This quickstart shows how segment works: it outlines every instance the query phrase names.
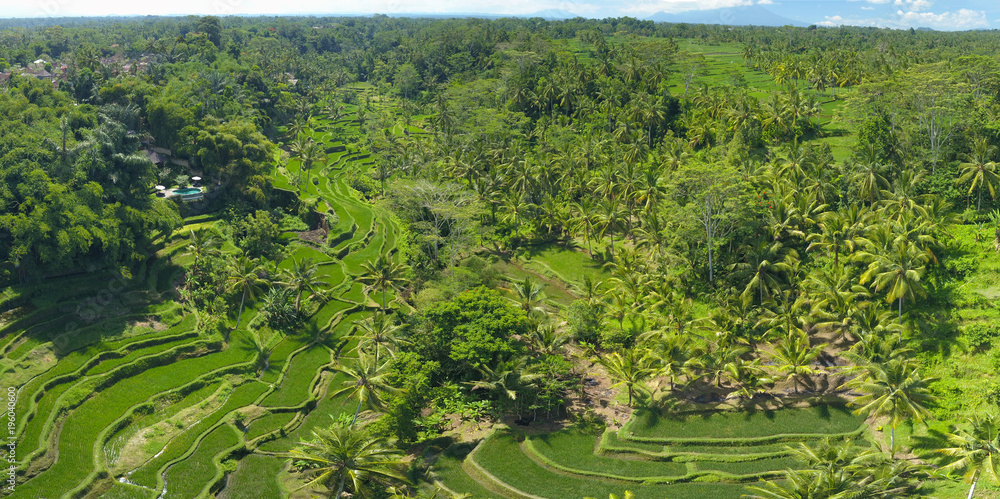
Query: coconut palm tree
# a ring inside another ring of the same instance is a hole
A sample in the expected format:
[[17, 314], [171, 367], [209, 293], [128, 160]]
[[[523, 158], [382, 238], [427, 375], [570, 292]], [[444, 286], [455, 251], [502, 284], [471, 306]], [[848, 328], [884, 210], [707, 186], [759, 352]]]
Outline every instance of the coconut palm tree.
[[935, 399], [928, 386], [935, 378], [922, 378], [915, 362], [910, 359], [898, 357], [881, 364], [870, 364], [867, 368], [867, 373], [849, 380], [844, 386], [859, 391], [862, 395], [853, 401], [853, 405], [859, 406], [854, 413], [888, 418], [890, 429], [890, 453], [895, 454], [894, 429], [902, 422], [911, 418], [919, 423], [931, 415], [923, 405]]
[[544, 285], [533, 281], [530, 276], [526, 276], [521, 282], [511, 282], [511, 290], [514, 296], [514, 300], [527, 315], [534, 311], [541, 311], [542, 309], [540, 305], [544, 298]]
[[366, 291], [377, 289], [381, 290], [382, 311], [386, 311], [386, 291], [389, 289], [398, 290], [401, 284], [406, 282], [405, 275], [409, 268], [404, 264], [396, 262], [393, 259], [388, 253], [383, 253], [373, 262], [370, 261], [362, 263], [362, 267], [364, 274], [357, 279], [367, 286]]
[[623, 219], [623, 211], [617, 200], [610, 200], [600, 204], [601, 211], [597, 213], [597, 221], [601, 226], [599, 237], [603, 238], [607, 234], [610, 238], [610, 260], [615, 261], [614, 242], [614, 232], [621, 227]]
[[604, 367], [612, 381], [614, 381], [613, 387], [625, 385], [628, 395], [628, 406], [632, 406], [637, 387], [655, 374], [655, 368], [645, 352], [633, 348], [626, 350], [622, 353], [614, 352], [598, 359], [598, 363]]
[[349, 378], [343, 382], [343, 386], [330, 394], [331, 398], [344, 394], [358, 399], [358, 404], [351, 423], [353, 427], [363, 404], [373, 410], [379, 410], [385, 407], [384, 395], [397, 392], [399, 390], [388, 383], [389, 376], [388, 361], [377, 362], [374, 357], [360, 351], [358, 357], [349, 365], [342, 363], [333, 369], [345, 375]]
[[366, 319], [354, 322], [358, 329], [357, 334], [359, 341], [357, 348], [362, 352], [372, 347], [374, 351], [374, 360], [378, 364], [381, 349], [387, 352], [391, 357], [395, 358], [395, 348], [408, 343], [401, 333], [402, 329], [393, 323], [389, 316], [382, 312], [378, 312], [372, 316]]
[[219, 247], [222, 243], [214, 234], [208, 231], [197, 231], [191, 230], [190, 233], [189, 243], [187, 247], [188, 253], [192, 255], [194, 259], [192, 267], [192, 271], [196, 273], [200, 272], [202, 263], [204, 258], [221, 254]]
[[294, 305], [296, 313], [300, 312], [301, 308], [301, 300], [304, 293], [308, 291], [314, 293], [320, 293], [320, 287], [328, 284], [324, 281], [320, 280], [317, 275], [318, 269], [318, 265], [314, 262], [312, 258], [305, 258], [301, 260], [293, 257], [293, 263], [291, 267], [281, 273], [281, 284], [294, 291], [296, 294]]
[[541, 374], [528, 372], [525, 356], [519, 358], [503, 361], [493, 368], [484, 365], [477, 368], [483, 379], [467, 383], [474, 390], [484, 390], [494, 393], [497, 399], [502, 402], [507, 402], [514, 405], [514, 410], [520, 420], [520, 402], [517, 397], [527, 392], [542, 378]]
[[973, 497], [979, 479], [985, 475], [995, 484], [1000, 485], [1000, 417], [992, 414], [982, 417], [974, 417], [969, 420], [969, 429], [961, 428], [947, 435], [948, 442], [955, 447], [939, 449], [938, 452], [957, 459], [940, 468], [945, 471], [958, 470], [965, 470], [964, 478], [971, 483], [968, 499]]
[[894, 250], [873, 254], [865, 251], [858, 254], [858, 260], [870, 262], [868, 268], [861, 276], [861, 285], [871, 281], [876, 292], [888, 289], [886, 300], [890, 302], [898, 299], [898, 319], [901, 324], [904, 298], [914, 299], [918, 296], [924, 296], [926, 292], [920, 280], [930, 258], [927, 252], [921, 251], [910, 243], [897, 244]]
[[970, 185], [968, 195], [978, 188], [977, 211], [981, 209], [982, 194], [984, 187], [988, 190], [992, 199], [996, 200], [996, 189], [1000, 181], [1000, 176], [997, 171], [997, 164], [991, 160], [996, 151], [996, 147], [989, 144], [987, 137], [979, 137], [974, 140], [972, 153], [966, 155], [967, 162], [960, 164], [961, 174], [956, 181], [956, 185], [968, 182]]
[[551, 355], [560, 353], [565, 345], [569, 343], [573, 336], [568, 331], [561, 329], [554, 323], [546, 323], [532, 330], [530, 336], [531, 343], [535, 350], [546, 355]]
[[837, 499], [851, 497], [856, 497], [857, 490], [853, 479], [847, 471], [841, 470], [832, 473], [813, 470], [788, 470], [784, 472], [783, 480], [767, 482], [764, 487], [752, 486], [747, 487], [752, 493], [745, 496], [754, 499]]
[[315, 485], [323, 485], [330, 489], [330, 498], [340, 498], [344, 490], [350, 490], [354, 497], [367, 497], [370, 482], [407, 482], [400, 471], [404, 465], [401, 460], [402, 456], [383, 439], [370, 437], [366, 433], [343, 426], [334, 425], [328, 428], [322, 428], [312, 431], [313, 439], [309, 441], [302, 441], [298, 446], [282, 456], [292, 459], [293, 469], [298, 473], [315, 477], [300, 488]]
[[232, 331], [238, 329], [245, 303], [246, 298], [255, 299], [257, 295], [261, 293], [267, 282], [260, 277], [262, 270], [260, 263], [255, 259], [249, 257], [244, 253], [230, 260], [228, 267], [228, 272], [227, 280], [230, 290], [240, 292], [241, 298], [237, 321]]
[[855, 238], [861, 235], [860, 228], [853, 224], [839, 211], [830, 211], [820, 215], [819, 227], [821, 231], [809, 234], [806, 239], [810, 243], [806, 251], [810, 251], [814, 248], [827, 251], [828, 254], [834, 258], [834, 266], [835, 270], [839, 268], [839, 257], [842, 249], [846, 249], [850, 254], [855, 250]]
[[785, 374], [786, 378], [793, 379], [795, 393], [799, 393], [799, 380], [822, 371], [813, 367], [812, 364], [821, 353], [826, 344], [811, 346], [808, 334], [800, 330], [791, 333], [782, 341], [772, 345], [773, 351], [768, 355], [775, 363], [775, 369]]

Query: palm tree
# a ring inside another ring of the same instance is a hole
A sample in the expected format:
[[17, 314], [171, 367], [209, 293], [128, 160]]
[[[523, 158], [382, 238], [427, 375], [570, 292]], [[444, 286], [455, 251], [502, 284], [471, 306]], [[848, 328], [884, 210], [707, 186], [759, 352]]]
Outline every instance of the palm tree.
[[382, 312], [378, 312], [372, 316], [364, 320], [355, 321], [358, 331], [359, 342], [357, 348], [363, 351], [370, 346], [374, 347], [374, 359], [375, 363], [379, 362], [380, 347], [384, 348], [390, 356], [395, 357], [395, 348], [408, 342], [401, 334], [402, 329], [393, 323], [389, 316]]
[[1000, 485], [1000, 417], [993, 414], [983, 417], [974, 417], [969, 420], [970, 429], [958, 429], [946, 436], [952, 447], [940, 449], [937, 451], [958, 459], [940, 468], [945, 471], [958, 470], [965, 470], [965, 479], [971, 482], [968, 499], [973, 497], [979, 479], [984, 475], [988, 476], [995, 484]]
[[935, 378], [922, 378], [914, 361], [904, 358], [898, 357], [881, 364], [872, 364], [867, 367], [867, 372], [848, 381], [845, 385], [863, 394], [851, 403], [860, 407], [853, 412], [857, 414], [889, 418], [890, 434], [890, 453], [895, 453], [894, 431], [899, 423], [911, 418], [919, 423], [931, 413], [922, 405], [935, 399], [928, 386]]
[[996, 188], [1000, 181], [1000, 176], [997, 172], [997, 165], [990, 159], [996, 151], [996, 147], [989, 144], [986, 137], [979, 137], [974, 140], [972, 153], [965, 156], [968, 161], [960, 165], [961, 171], [960, 177], [956, 181], [956, 185], [970, 182], [969, 195], [978, 188], [977, 211], [981, 208], [982, 193], [985, 186], [989, 192], [992, 199], [996, 200]]
[[530, 314], [533, 311], [542, 311], [540, 304], [544, 298], [543, 284], [534, 282], [528, 275], [520, 282], [515, 282], [511, 283], [513, 293], [515, 297], [515, 301], [526, 314]]
[[878, 150], [874, 144], [869, 144], [862, 152], [858, 169], [851, 177], [851, 181], [856, 187], [861, 198], [867, 198], [869, 201], [869, 206], [873, 206], [876, 200], [876, 197], [880, 197], [884, 189], [888, 188], [888, 182], [882, 173], [885, 168], [880, 161]]
[[821, 232], [809, 234], [806, 239], [810, 243], [806, 250], [809, 251], [815, 248], [827, 251], [834, 259], [834, 266], [835, 270], [839, 268], [839, 258], [841, 250], [846, 249], [850, 254], [855, 248], [855, 238], [860, 235], [860, 228], [850, 222], [849, 218], [837, 210], [820, 214], [819, 228]]
[[241, 292], [241, 298], [237, 321], [232, 331], [238, 329], [241, 319], [243, 309], [247, 298], [255, 299], [257, 295], [261, 292], [266, 282], [260, 275], [262, 268], [258, 261], [248, 257], [245, 253], [229, 261], [227, 281], [231, 290]]
[[874, 255], [865, 251], [858, 255], [859, 260], [870, 262], [867, 271], [861, 275], [861, 285], [871, 280], [876, 292], [888, 287], [886, 301], [898, 300], [898, 319], [901, 324], [904, 299], [908, 297], [914, 299], [918, 296], [922, 296], [927, 293], [920, 281], [930, 257], [925, 251], [919, 251], [910, 242], [896, 245], [896, 249]]
[[838, 499], [852, 497], [870, 497], [868, 496], [858, 496], [855, 483], [852, 477], [844, 470], [832, 472], [825, 472], [813, 470], [787, 470], [784, 474], [783, 480], [767, 482], [764, 487], [748, 486], [752, 493], [745, 496], [754, 499]]
[[382, 300], [382, 311], [386, 311], [386, 291], [389, 289], [398, 290], [401, 284], [406, 282], [405, 274], [409, 268], [404, 264], [395, 262], [391, 256], [387, 253], [383, 253], [373, 262], [365, 262], [361, 264], [365, 274], [357, 279], [367, 286], [366, 291], [377, 289], [381, 290]]
[[615, 257], [614, 248], [614, 232], [621, 226], [622, 218], [622, 211], [617, 200], [602, 202], [600, 206], [602, 210], [597, 215], [597, 221], [603, 225], [598, 236], [602, 238], [607, 234], [610, 238], [610, 260], [614, 261]]
[[307, 182], [309, 179], [310, 171], [312, 166], [314, 163], [324, 161], [326, 158], [324, 150], [320, 145], [311, 139], [310, 139], [306, 147], [299, 152], [300, 165], [298, 183], [300, 185], [303, 172], [305, 172]]
[[316, 477], [302, 486], [323, 485], [329, 488], [331, 498], [339, 498], [346, 489], [350, 488], [355, 497], [366, 497], [369, 489], [368, 482], [376, 481], [407, 482], [399, 471], [402, 467], [401, 455], [380, 438], [372, 438], [363, 432], [347, 427], [335, 425], [328, 428], [322, 428], [312, 431], [313, 437], [312, 441], [302, 441], [298, 446], [282, 456], [293, 460], [293, 468], [300, 473]]
[[187, 249], [189, 254], [193, 255], [194, 259], [192, 269], [196, 274], [200, 271], [203, 258], [211, 256], [216, 256], [220, 254], [219, 246], [221, 245], [220, 239], [212, 233], [207, 231], [197, 231], [191, 230], [189, 242]]
[[485, 365], [477, 368], [483, 379], [474, 381], [468, 383], [474, 391], [480, 389], [495, 393], [498, 400], [513, 403], [515, 411], [520, 419], [520, 407], [518, 395], [526, 392], [538, 381], [542, 378], [541, 374], [527, 372], [525, 356], [519, 358], [503, 361], [494, 368]]
[[747, 297], [752, 296], [756, 290], [759, 297], [759, 304], [763, 305], [765, 301], [765, 293], [769, 299], [772, 292], [779, 292], [782, 288], [782, 281], [780, 275], [789, 271], [789, 265], [783, 261], [784, 254], [795, 254], [794, 250], [785, 250], [780, 241], [772, 241], [762, 237], [751, 247], [749, 261], [734, 264], [730, 267], [734, 270], [741, 269], [752, 275], [742, 294]]
[[781, 372], [785, 373], [786, 377], [793, 380], [796, 394], [799, 390], [799, 379], [822, 371], [812, 367], [812, 363], [821, 353], [826, 344], [811, 346], [808, 334], [801, 330], [792, 333], [783, 341], [774, 344], [770, 357], [775, 361], [776, 369]]
[[631, 407], [636, 393], [636, 387], [654, 375], [655, 370], [648, 356], [636, 349], [627, 349], [624, 353], [614, 352], [598, 359], [598, 363], [603, 366], [614, 383], [612, 387], [624, 385], [628, 393], [628, 406]]
[[310, 258], [305, 258], [300, 260], [293, 258], [293, 266], [282, 273], [283, 280], [281, 283], [294, 291], [296, 295], [294, 306], [297, 313], [301, 311], [301, 299], [303, 294], [307, 291], [314, 293], [319, 292], [319, 287], [328, 284], [317, 277], [318, 265]]
[[360, 351], [357, 359], [350, 365], [341, 364], [333, 369], [351, 378], [344, 381], [342, 388], [334, 391], [330, 396], [335, 397], [345, 394], [358, 399], [358, 405], [351, 423], [352, 427], [359, 416], [362, 405], [366, 405], [373, 410], [379, 410], [385, 407], [384, 394], [396, 393], [398, 389], [389, 384], [388, 378], [390, 374], [387, 367], [389, 362], [378, 362], [371, 356]]
[[547, 355], [557, 354], [561, 352], [564, 346], [569, 343], [572, 337], [567, 331], [559, 329], [555, 323], [548, 323], [533, 329], [530, 338], [533, 347], [540, 353]]

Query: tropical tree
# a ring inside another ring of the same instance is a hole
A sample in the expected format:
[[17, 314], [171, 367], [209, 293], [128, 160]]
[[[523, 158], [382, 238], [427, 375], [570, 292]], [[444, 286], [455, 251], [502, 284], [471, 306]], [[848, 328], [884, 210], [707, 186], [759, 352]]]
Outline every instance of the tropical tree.
[[393, 323], [388, 315], [380, 311], [368, 318], [354, 322], [358, 329], [358, 336], [359, 342], [357, 348], [363, 352], [372, 346], [374, 353], [374, 362], [379, 363], [380, 349], [385, 350], [390, 356], [395, 357], [395, 349], [401, 345], [408, 343], [402, 334], [402, 329]]
[[227, 280], [230, 290], [239, 292], [241, 297], [237, 321], [232, 331], [238, 329], [241, 319], [243, 309], [247, 298], [254, 299], [260, 294], [267, 282], [260, 277], [262, 270], [260, 263], [255, 259], [250, 258], [244, 253], [230, 260], [228, 267], [228, 273]]
[[849, 473], [844, 470], [832, 472], [825, 472], [813, 470], [785, 470], [782, 481], [770, 481], [762, 487], [752, 486], [747, 487], [752, 493], [745, 496], [754, 499], [840, 499], [852, 497], [868, 497], [859, 494], [855, 482]]
[[636, 394], [636, 388], [655, 373], [655, 369], [646, 353], [637, 349], [627, 349], [624, 353], [614, 352], [598, 359], [598, 363], [605, 369], [614, 383], [613, 387], [625, 385], [628, 395], [628, 406], [631, 407]]
[[997, 171], [997, 164], [991, 160], [996, 151], [996, 147], [989, 144], [987, 137], [979, 137], [974, 140], [972, 152], [966, 156], [967, 161], [960, 165], [961, 173], [955, 185], [970, 183], [968, 195], [978, 188], [977, 211], [981, 209], [982, 194], [984, 187], [988, 190], [992, 199], [996, 200], [996, 189], [1000, 181], [1000, 176]]
[[297, 313], [301, 311], [301, 300], [304, 293], [308, 291], [314, 293], [320, 292], [320, 287], [328, 284], [324, 281], [320, 280], [317, 274], [318, 270], [318, 265], [310, 258], [305, 258], [301, 260], [293, 257], [293, 263], [291, 267], [283, 272], [281, 284], [288, 287], [295, 292], [296, 296], [294, 306]]
[[895, 445], [894, 430], [900, 423], [911, 418], [919, 423], [931, 415], [923, 405], [935, 399], [928, 386], [935, 378], [922, 378], [915, 361], [898, 356], [881, 364], [870, 364], [864, 373], [846, 382], [844, 386], [858, 391], [863, 395], [852, 401], [852, 405], [859, 406], [854, 413], [880, 417], [887, 417], [890, 428], [890, 453], [894, 454]]
[[477, 368], [482, 379], [467, 383], [475, 390], [485, 390], [491, 393], [500, 401], [512, 404], [519, 419], [521, 403], [518, 397], [531, 390], [542, 378], [541, 374], [529, 372], [525, 356], [499, 362], [494, 368], [484, 365]]
[[806, 251], [810, 251], [814, 248], [827, 251], [834, 259], [834, 269], [839, 269], [839, 258], [841, 251], [845, 249], [850, 253], [855, 250], [855, 240], [860, 234], [860, 227], [852, 223], [850, 219], [840, 212], [836, 211], [830, 211], [820, 215], [819, 227], [821, 232], [809, 234], [806, 239], [810, 243]]
[[194, 259], [192, 270], [196, 273], [200, 271], [204, 258], [221, 254], [220, 248], [221, 242], [213, 233], [205, 231], [197, 231], [191, 230], [190, 233], [189, 243], [187, 247], [188, 253], [192, 255]]
[[389, 383], [390, 372], [388, 368], [389, 361], [377, 362], [374, 357], [360, 351], [358, 357], [349, 366], [342, 363], [334, 368], [338, 372], [342, 373], [349, 378], [343, 382], [343, 386], [330, 394], [331, 398], [344, 394], [359, 400], [356, 411], [351, 422], [352, 427], [357, 420], [363, 404], [373, 410], [380, 410], [385, 407], [384, 395], [399, 391]]
[[511, 283], [512, 291], [514, 299], [518, 306], [528, 314], [534, 311], [542, 311], [540, 305], [545, 297], [543, 284], [534, 282], [528, 275], [520, 282], [515, 282]]
[[371, 261], [362, 263], [362, 267], [364, 274], [357, 279], [367, 286], [366, 291], [377, 289], [381, 290], [382, 311], [386, 311], [386, 291], [389, 289], [398, 290], [401, 284], [406, 282], [405, 275], [409, 268], [404, 264], [394, 261], [392, 257], [387, 253], [383, 253], [373, 262]]
[[948, 442], [954, 446], [937, 450], [948, 456], [956, 459], [940, 469], [945, 471], [965, 470], [964, 478], [971, 483], [968, 499], [973, 497], [979, 479], [985, 475], [996, 485], [1000, 485], [1000, 417], [993, 414], [982, 417], [974, 417], [969, 420], [969, 428], [959, 428], [947, 435]]
[[786, 378], [792, 379], [794, 383], [794, 390], [798, 393], [800, 379], [810, 376], [823, 371], [813, 367], [812, 364], [821, 353], [826, 344], [811, 346], [808, 334], [804, 331], [799, 330], [791, 332], [784, 340], [772, 345], [772, 350], [769, 355], [775, 363], [775, 369], [785, 374]]
[[349, 490], [357, 497], [368, 497], [371, 481], [392, 483], [407, 482], [400, 471], [404, 465], [401, 460], [402, 456], [383, 439], [370, 437], [363, 432], [341, 425], [334, 425], [328, 428], [322, 428], [312, 431], [312, 440], [300, 442], [298, 446], [282, 456], [292, 459], [293, 469], [298, 473], [315, 477], [300, 488], [316, 485], [326, 486], [330, 491], [330, 498], [340, 498], [345, 491]]
[[862, 252], [858, 254], [858, 260], [870, 262], [867, 270], [861, 275], [861, 284], [872, 282], [876, 292], [888, 288], [886, 301], [898, 300], [898, 321], [902, 322], [903, 303], [905, 298], [914, 299], [918, 296], [923, 296], [926, 292], [920, 280], [925, 270], [930, 257], [927, 252], [921, 251], [910, 243], [897, 244], [893, 250], [873, 254], [869, 252]]

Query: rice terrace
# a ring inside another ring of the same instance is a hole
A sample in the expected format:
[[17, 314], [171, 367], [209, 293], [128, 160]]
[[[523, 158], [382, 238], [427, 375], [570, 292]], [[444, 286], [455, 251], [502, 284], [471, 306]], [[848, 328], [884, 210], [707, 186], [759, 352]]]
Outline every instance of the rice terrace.
[[1000, 64], [992, 32], [810, 26], [748, 27], [606, 19], [227, 16], [0, 19], [0, 371], [6, 403], [4, 498], [361, 498], [583, 499], [1000, 497], [1000, 215], [997, 149], [1000, 144]]

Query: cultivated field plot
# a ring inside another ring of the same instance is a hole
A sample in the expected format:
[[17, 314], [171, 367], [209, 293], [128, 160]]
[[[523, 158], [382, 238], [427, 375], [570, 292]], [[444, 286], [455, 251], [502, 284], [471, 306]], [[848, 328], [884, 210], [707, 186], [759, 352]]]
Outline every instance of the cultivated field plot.
[[738, 497], [745, 492], [745, 484], [778, 478], [783, 470], [800, 466], [790, 455], [786, 443], [815, 441], [826, 437], [857, 438], [865, 431], [864, 420], [841, 407], [820, 407], [748, 413], [700, 413], [665, 418], [648, 411], [640, 411], [619, 431], [596, 433], [580, 430], [565, 430], [554, 433], [531, 435], [513, 432], [500, 432], [488, 437], [471, 451], [469, 445], [455, 445], [441, 457], [431, 470], [445, 489], [480, 497], [525, 498], [606, 497], [629, 489], [640, 499]]
[[[342, 382], [332, 371], [341, 337], [351, 332], [353, 322], [366, 317], [382, 297], [369, 296], [355, 280], [363, 271], [361, 265], [383, 252], [394, 253], [397, 227], [347, 185], [347, 172], [368, 168], [372, 162], [365, 151], [329, 153], [329, 163], [303, 172], [297, 159], [276, 174], [275, 185], [318, 200], [334, 222], [326, 244], [309, 243], [290, 235], [289, 255], [317, 262], [329, 298], [309, 319], [303, 330], [285, 335], [274, 346], [266, 369], [257, 374], [248, 324], [257, 308], [249, 302], [240, 327], [226, 339], [198, 332], [196, 316], [176, 300], [185, 265], [193, 261], [188, 251], [190, 230], [213, 229], [213, 220], [197, 216], [162, 242], [160, 250], [128, 280], [102, 274], [66, 277], [4, 291], [0, 302], [8, 312], [0, 323], [0, 375], [18, 390], [16, 438], [18, 486], [10, 497], [29, 498], [74, 496], [127, 498], [276, 497], [287, 495], [280, 481], [288, 459], [278, 457], [332, 417], [355, 409], [344, 397], [329, 399], [326, 387]], [[304, 130], [328, 150], [342, 150], [341, 137], [357, 134], [358, 123], [342, 119], [336, 123], [314, 119], [316, 130]]]

